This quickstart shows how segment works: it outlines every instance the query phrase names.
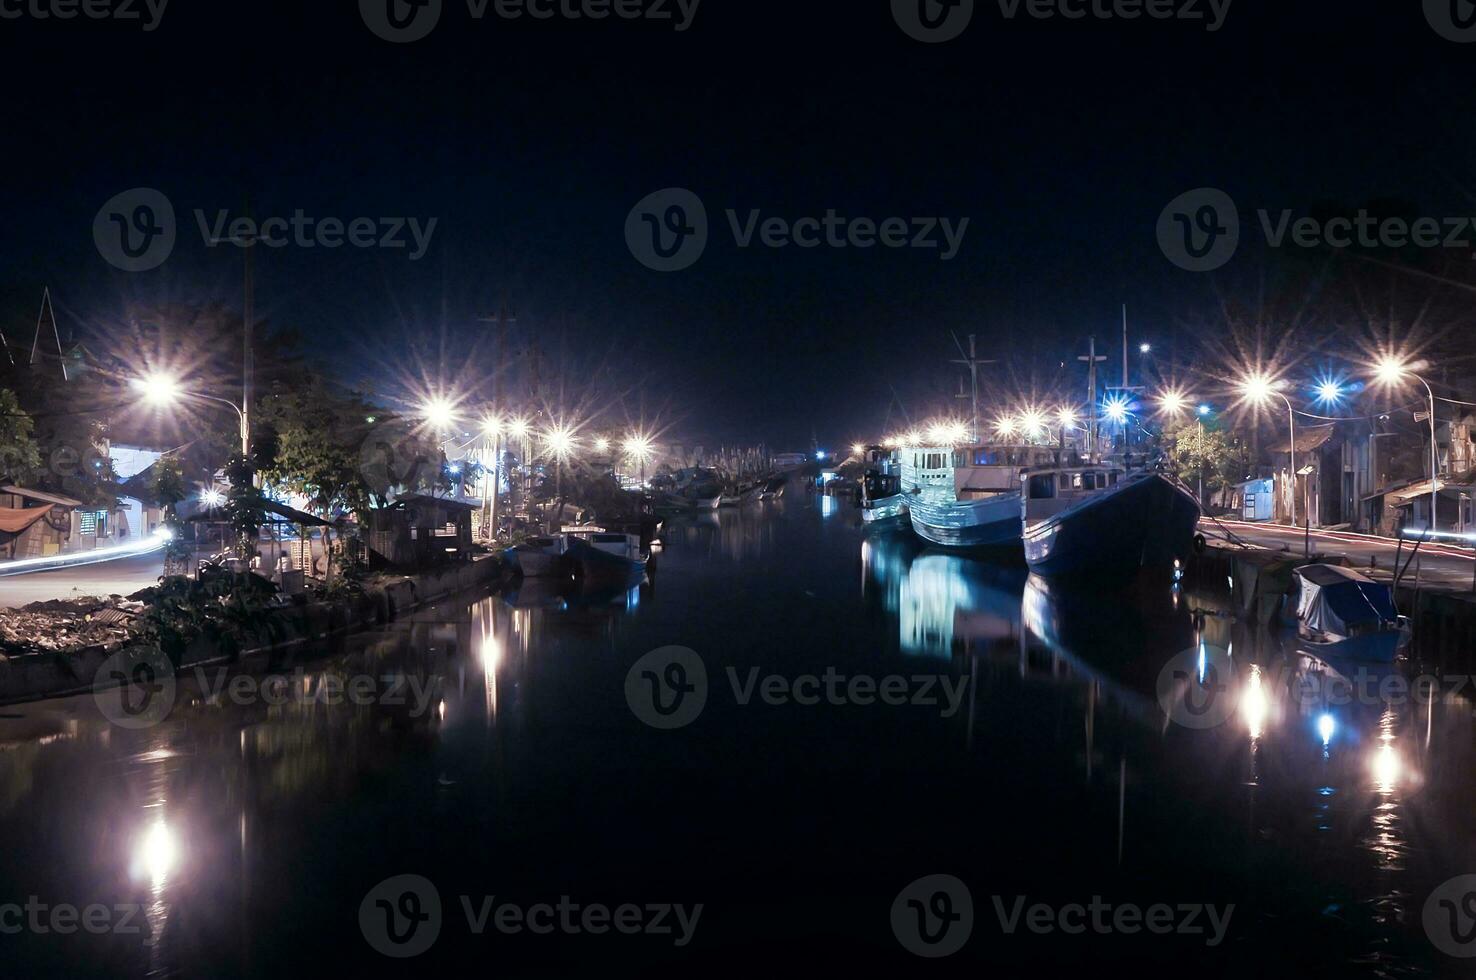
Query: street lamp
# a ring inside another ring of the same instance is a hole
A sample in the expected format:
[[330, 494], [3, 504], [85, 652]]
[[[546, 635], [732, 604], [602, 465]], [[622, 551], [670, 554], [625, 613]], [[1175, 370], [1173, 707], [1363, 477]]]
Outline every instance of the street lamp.
[[[556, 480], [555, 495], [559, 509], [557, 520], [560, 528], [562, 524], [563, 510], [562, 483], [562, 471], [564, 460], [571, 455], [576, 445], [572, 430], [563, 424], [555, 424], [545, 434], [545, 443], [547, 451], [555, 460]], [[557, 530], [551, 523], [550, 532]]]
[[454, 406], [449, 400], [439, 397], [435, 397], [424, 402], [421, 407], [421, 414], [428, 424], [438, 430], [446, 430], [451, 428], [455, 421], [455, 411]]
[[1425, 368], [1426, 362], [1409, 363], [1398, 357], [1386, 354], [1375, 366], [1375, 377], [1378, 382], [1390, 388], [1397, 386], [1407, 377], [1413, 378], [1423, 384], [1428, 396], [1428, 417], [1430, 436], [1430, 465], [1431, 479], [1429, 532], [1437, 529], [1438, 480], [1438, 447], [1436, 439], [1435, 397], [1429, 383], [1414, 371]]
[[639, 465], [641, 486], [643, 490], [646, 482], [645, 471], [646, 464], [651, 454], [651, 442], [649, 438], [640, 434], [632, 434], [623, 441], [623, 448], [626, 454], [637, 461]]
[[[1260, 372], [1255, 372], [1243, 380], [1240, 387], [1242, 395], [1253, 405], [1263, 406], [1269, 403], [1273, 396], [1281, 398], [1287, 407], [1290, 433], [1289, 449], [1290, 453], [1290, 467], [1292, 483], [1290, 498], [1291, 524], [1294, 528], [1297, 522], [1295, 482], [1297, 473], [1296, 463], [1294, 410], [1289, 398], [1281, 390], [1280, 382]], [[1308, 515], [1308, 526], [1310, 529], [1310, 515]]]
[[243, 457], [249, 459], [250, 453], [249, 430], [245, 408], [230, 400], [207, 394], [185, 390], [178, 379], [163, 373], [154, 373], [132, 380], [131, 385], [150, 403], [157, 407], [164, 408], [184, 398], [208, 401], [228, 406], [238, 415]]
[[502, 420], [493, 414], [483, 418], [481, 429], [484, 440], [484, 454], [490, 443], [491, 466], [483, 465], [483, 537], [494, 544], [496, 540], [497, 520], [496, 513], [501, 457], [500, 439], [503, 429]]

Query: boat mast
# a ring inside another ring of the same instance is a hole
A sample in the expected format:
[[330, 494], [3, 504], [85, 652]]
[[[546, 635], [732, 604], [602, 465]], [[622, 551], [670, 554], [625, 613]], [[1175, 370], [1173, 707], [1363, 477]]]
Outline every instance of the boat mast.
[[1085, 356], [1078, 356], [1077, 360], [1089, 363], [1088, 380], [1088, 458], [1095, 462], [1097, 453], [1097, 439], [1098, 411], [1096, 401], [1097, 383], [1096, 379], [1097, 363], [1107, 361], [1105, 355], [1097, 355], [1095, 349], [1095, 340], [1094, 336], [1089, 339], [1089, 354]]
[[970, 430], [972, 443], [976, 444], [980, 442], [978, 392], [978, 369], [981, 365], [998, 363], [996, 361], [977, 358], [976, 334], [970, 334], [968, 352], [965, 351], [957, 335], [951, 332], [952, 337], [961, 355], [961, 359], [955, 359], [950, 363], [963, 364], [969, 368], [971, 384], [971, 409]]

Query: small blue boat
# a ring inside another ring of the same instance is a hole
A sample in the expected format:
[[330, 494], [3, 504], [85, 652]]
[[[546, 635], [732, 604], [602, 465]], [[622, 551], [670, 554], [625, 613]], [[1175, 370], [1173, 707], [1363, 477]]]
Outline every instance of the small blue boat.
[[1391, 587], [1375, 581], [1350, 568], [1325, 564], [1311, 564], [1294, 569], [1293, 589], [1284, 600], [1282, 622], [1285, 627], [1297, 629], [1297, 651], [1330, 662], [1341, 660], [1375, 663], [1392, 663], [1410, 641], [1411, 633], [1407, 618], [1397, 613]]
[[642, 552], [639, 535], [608, 531], [604, 528], [587, 526], [568, 529], [564, 536], [567, 540], [566, 559], [571, 565], [575, 578], [586, 587], [601, 586], [629, 587], [640, 583], [647, 570], [649, 556]]

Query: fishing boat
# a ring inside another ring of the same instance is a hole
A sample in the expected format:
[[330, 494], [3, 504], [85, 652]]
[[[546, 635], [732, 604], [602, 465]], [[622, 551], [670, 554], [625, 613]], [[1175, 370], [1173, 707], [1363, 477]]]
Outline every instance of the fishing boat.
[[1021, 539], [1021, 474], [1032, 466], [1051, 465], [1057, 456], [1053, 448], [1023, 445], [980, 445], [963, 447], [935, 446], [906, 447], [899, 451], [901, 466], [901, 490], [907, 498], [907, 508], [913, 532], [929, 543], [951, 549], [1017, 548]]
[[514, 547], [510, 551], [523, 577], [528, 578], [558, 577], [568, 574], [568, 567], [566, 562], [567, 540], [564, 535], [551, 535], [533, 538]]
[[908, 499], [901, 489], [899, 466], [895, 453], [875, 448], [869, 452], [868, 465], [856, 490], [858, 505], [861, 509], [863, 522], [871, 526], [893, 526], [906, 524]]
[[1282, 625], [1297, 632], [1299, 651], [1328, 661], [1338, 659], [1382, 663], [1392, 663], [1409, 643], [1411, 635], [1408, 619], [1397, 612], [1390, 586], [1375, 581], [1350, 568], [1325, 564], [1311, 564], [1294, 569], [1292, 589], [1284, 600]]
[[638, 584], [648, 568], [649, 555], [642, 551], [640, 536], [611, 530], [595, 526], [570, 527], [563, 536], [566, 540], [566, 551], [575, 577], [584, 583], [628, 586]]
[[1023, 475], [1023, 535], [1026, 559], [1032, 571], [1043, 576], [1130, 576], [1143, 567], [1166, 566], [1189, 555], [1201, 512], [1193, 492], [1180, 481], [1165, 474], [1148, 470], [1130, 471], [1116, 464], [1097, 464], [1029, 471]]

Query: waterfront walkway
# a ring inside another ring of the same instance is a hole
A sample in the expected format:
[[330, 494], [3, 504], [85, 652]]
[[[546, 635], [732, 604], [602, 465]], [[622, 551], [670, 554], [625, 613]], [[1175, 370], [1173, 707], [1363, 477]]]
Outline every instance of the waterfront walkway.
[[[1374, 578], [1391, 579], [1397, 554], [1401, 564], [1409, 558], [1414, 543], [1405, 540], [1401, 551], [1399, 542], [1392, 539], [1344, 531], [1320, 531], [1315, 529], [1310, 532], [1311, 553], [1344, 556], [1355, 567]], [[1302, 528], [1219, 519], [1205, 518], [1199, 528], [1211, 545], [1219, 547], [1234, 546], [1237, 542], [1271, 551], [1300, 555], [1304, 552], [1306, 533]], [[1476, 551], [1443, 543], [1426, 542], [1420, 545], [1418, 561], [1421, 587], [1434, 587], [1454, 592], [1471, 592], [1476, 571]], [[1414, 576], [1415, 565], [1411, 565], [1405, 576]], [[1371, 561], [1377, 566], [1370, 572]]]

